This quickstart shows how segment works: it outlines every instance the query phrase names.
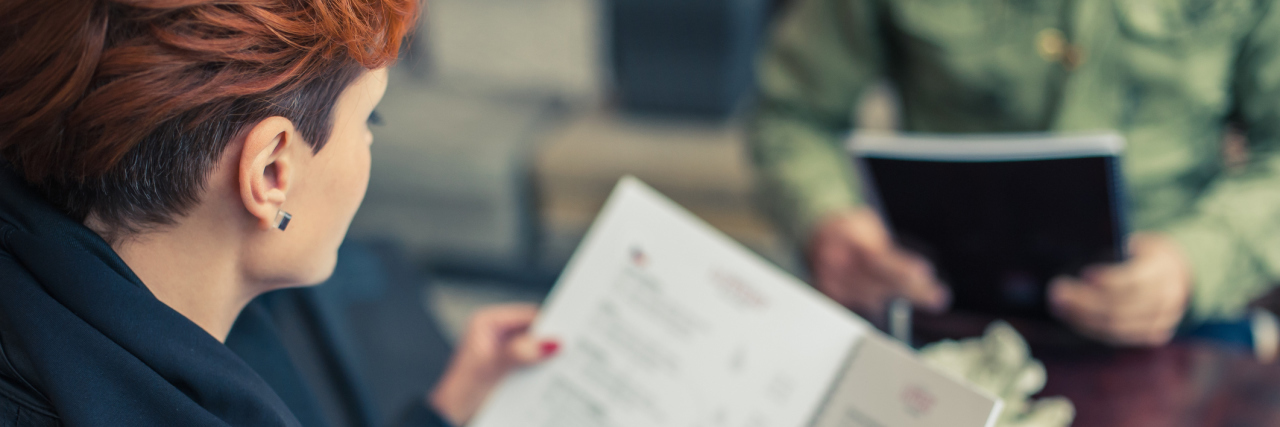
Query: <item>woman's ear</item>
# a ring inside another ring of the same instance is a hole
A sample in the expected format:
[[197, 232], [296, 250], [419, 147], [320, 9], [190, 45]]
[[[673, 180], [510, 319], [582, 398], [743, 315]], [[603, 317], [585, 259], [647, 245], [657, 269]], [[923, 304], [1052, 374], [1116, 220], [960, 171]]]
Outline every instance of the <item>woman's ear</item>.
[[263, 229], [275, 228], [277, 216], [282, 209], [295, 176], [295, 169], [301, 159], [295, 158], [298, 151], [295, 146], [303, 144], [292, 122], [285, 118], [276, 116], [265, 119], [252, 127], [246, 135], [239, 161], [239, 187], [242, 200], [248, 212], [258, 219], [259, 226]]

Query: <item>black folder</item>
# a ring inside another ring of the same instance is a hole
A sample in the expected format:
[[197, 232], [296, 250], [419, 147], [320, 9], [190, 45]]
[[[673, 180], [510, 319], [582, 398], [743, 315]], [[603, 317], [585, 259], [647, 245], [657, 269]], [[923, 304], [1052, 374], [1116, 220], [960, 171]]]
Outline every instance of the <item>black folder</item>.
[[1084, 266], [1123, 261], [1127, 227], [1120, 158], [1125, 141], [1115, 134], [1064, 135], [1035, 134], [962, 136], [861, 133], [852, 135], [849, 145], [869, 203], [879, 210], [899, 244], [928, 258], [935, 266], [938, 276], [953, 289], [953, 309], [1000, 315], [1047, 318], [1046, 284], [1058, 275], [1077, 275]]

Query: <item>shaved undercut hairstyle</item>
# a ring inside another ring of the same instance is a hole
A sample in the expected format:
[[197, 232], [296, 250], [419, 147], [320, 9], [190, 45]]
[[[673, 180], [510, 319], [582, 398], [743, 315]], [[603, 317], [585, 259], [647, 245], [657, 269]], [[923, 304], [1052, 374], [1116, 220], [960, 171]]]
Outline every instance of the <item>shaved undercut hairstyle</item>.
[[81, 222], [91, 215], [113, 232], [132, 233], [157, 225], [169, 224], [195, 205], [211, 170], [232, 140], [263, 119], [279, 115], [291, 120], [312, 150], [321, 150], [332, 128], [332, 108], [340, 94], [366, 71], [384, 67], [393, 61], [420, 13], [417, 0], [0, 0], [0, 157], [57, 207]]

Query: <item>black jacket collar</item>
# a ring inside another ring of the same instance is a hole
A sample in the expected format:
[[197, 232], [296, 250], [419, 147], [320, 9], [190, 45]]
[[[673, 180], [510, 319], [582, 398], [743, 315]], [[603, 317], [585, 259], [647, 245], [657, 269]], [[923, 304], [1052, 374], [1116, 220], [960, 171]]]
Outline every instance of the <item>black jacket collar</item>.
[[10, 170], [0, 165], [0, 336], [11, 359], [16, 352], [26, 361], [25, 374], [57, 413], [63, 425], [298, 426], [296, 419], [267, 384], [230, 350], [193, 323], [155, 298], [107, 244], [90, 230], [55, 209]]

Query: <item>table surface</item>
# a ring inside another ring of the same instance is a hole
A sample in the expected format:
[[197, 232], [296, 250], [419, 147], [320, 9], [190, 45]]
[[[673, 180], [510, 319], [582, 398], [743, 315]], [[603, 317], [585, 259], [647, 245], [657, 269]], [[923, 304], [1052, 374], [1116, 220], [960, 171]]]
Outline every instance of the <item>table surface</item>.
[[[1040, 396], [1065, 396], [1075, 404], [1077, 415], [1073, 425], [1091, 427], [1136, 426], [1280, 426], [1280, 365], [1261, 364], [1247, 351], [1200, 342], [1175, 342], [1160, 348], [1142, 349], [1116, 349], [1082, 343], [1073, 343], [1070, 338], [1039, 325], [1010, 322], [1032, 342], [1032, 354], [1046, 364], [1048, 382]], [[992, 319], [957, 318], [947, 317], [918, 320], [915, 330], [918, 338], [930, 341], [940, 338], [955, 338], [980, 335], [981, 329]]]
[[1199, 343], [1175, 343], [1161, 348], [1117, 350], [1093, 349], [1075, 352], [1062, 350], [1048, 351], [1033, 349], [1034, 355], [1045, 363], [1049, 380], [1041, 396], [1067, 396], [1077, 407], [1075, 426], [1280, 426], [1280, 366], [1259, 364], [1250, 354]]

